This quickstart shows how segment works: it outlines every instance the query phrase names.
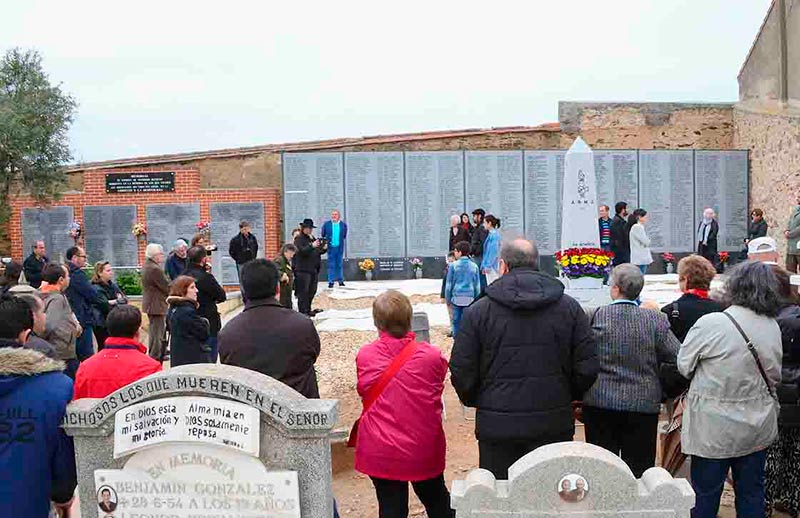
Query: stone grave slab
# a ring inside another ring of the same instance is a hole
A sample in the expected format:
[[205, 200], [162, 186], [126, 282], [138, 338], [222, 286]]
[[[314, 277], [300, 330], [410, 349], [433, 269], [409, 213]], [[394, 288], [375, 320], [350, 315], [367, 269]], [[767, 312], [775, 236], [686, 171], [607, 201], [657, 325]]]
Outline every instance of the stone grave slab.
[[135, 222], [137, 213], [135, 205], [125, 205], [121, 206], [85, 206], [83, 210], [84, 226], [83, 230], [88, 258], [87, 263], [91, 265], [98, 261], [109, 261], [113, 267], [136, 267], [138, 263], [138, 245], [136, 237], [132, 233], [132, 229]]
[[213, 274], [221, 285], [239, 285], [235, 261], [228, 254], [230, 240], [239, 233], [239, 223], [243, 220], [249, 221], [252, 233], [257, 238], [259, 246], [258, 257], [264, 257], [265, 237], [265, 229], [264, 206], [263, 202], [240, 203], [230, 202], [210, 203], [210, 213], [212, 233], [212, 239], [219, 248], [212, 256]]
[[162, 245], [165, 251], [169, 253], [175, 241], [180, 238], [190, 243], [192, 238], [197, 231], [196, 225], [200, 220], [200, 204], [155, 204], [147, 205], [146, 212], [148, 235], [148, 242]]
[[62, 262], [68, 248], [75, 243], [69, 235], [70, 224], [74, 221], [73, 208], [69, 206], [56, 206], [47, 208], [26, 208], [22, 210], [21, 219], [23, 246], [23, 254], [26, 258], [31, 252], [37, 240], [44, 240], [48, 258], [52, 261]]
[[509, 468], [509, 480], [498, 480], [487, 470], [479, 469], [471, 471], [465, 480], [454, 481], [450, 498], [457, 518], [473, 517], [488, 518], [551, 518], [559, 516], [647, 518], [688, 518], [695, 502], [695, 495], [688, 481], [674, 478], [663, 468], [651, 468], [644, 473], [641, 479], [636, 479], [627, 465], [618, 457], [605, 449], [583, 442], [564, 442], [541, 447], [521, 458]]
[[329, 435], [337, 419], [337, 401], [309, 400], [283, 384], [260, 373], [225, 365], [187, 365], [161, 372], [135, 382], [102, 399], [82, 399], [69, 404], [63, 426], [75, 443], [82, 517], [167, 516], [171, 518], [301, 518], [329, 518], [333, 512]]

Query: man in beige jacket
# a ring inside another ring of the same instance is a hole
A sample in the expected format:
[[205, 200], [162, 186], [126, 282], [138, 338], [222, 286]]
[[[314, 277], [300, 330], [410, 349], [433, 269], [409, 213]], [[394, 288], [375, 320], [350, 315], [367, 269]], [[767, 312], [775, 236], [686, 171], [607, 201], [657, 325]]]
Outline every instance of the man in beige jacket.
[[162, 266], [165, 256], [163, 249], [159, 244], [148, 244], [145, 253], [146, 259], [141, 271], [142, 275], [142, 286], [143, 290], [142, 311], [148, 316], [149, 324], [148, 355], [158, 361], [163, 361], [166, 341], [166, 322], [165, 318], [168, 308], [166, 300], [169, 293], [169, 284]]
[[45, 330], [41, 337], [55, 348], [55, 358], [66, 363], [65, 374], [74, 379], [79, 363], [76, 350], [76, 341], [83, 331], [64, 293], [68, 287], [70, 282], [69, 270], [65, 266], [57, 264], [50, 264], [43, 268], [40, 295], [44, 305], [44, 311], [46, 316]]

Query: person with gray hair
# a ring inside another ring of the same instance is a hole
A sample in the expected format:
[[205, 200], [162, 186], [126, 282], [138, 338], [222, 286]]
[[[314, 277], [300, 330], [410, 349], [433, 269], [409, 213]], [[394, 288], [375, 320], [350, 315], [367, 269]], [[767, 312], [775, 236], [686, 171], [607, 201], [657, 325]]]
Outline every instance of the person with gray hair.
[[449, 240], [448, 251], [454, 251], [457, 244], [463, 241], [470, 242], [470, 231], [462, 225], [460, 216], [455, 214], [450, 216], [450, 223]]
[[165, 270], [171, 281], [173, 281], [185, 272], [188, 266], [187, 254], [188, 246], [187, 242], [182, 239], [177, 239], [174, 244], [172, 251], [166, 261]]
[[779, 405], [775, 397], [775, 388], [781, 380], [782, 346], [781, 330], [776, 320], [782, 305], [778, 280], [771, 265], [749, 261], [736, 266], [729, 273], [725, 291], [731, 305], [723, 312], [711, 313], [700, 318], [690, 330], [678, 355], [678, 369], [691, 383], [686, 399], [681, 440], [683, 454], [691, 455], [691, 482], [696, 494], [696, 504], [691, 516], [698, 518], [716, 518], [723, 486], [729, 469], [733, 472], [737, 517], [765, 517], [765, 462], [767, 449], [777, 437]]
[[655, 465], [657, 428], [662, 395], [659, 373], [663, 364], [675, 364], [680, 343], [670, 330], [669, 322], [663, 313], [639, 307], [636, 301], [644, 286], [644, 275], [636, 265], [626, 263], [615, 267], [609, 280], [612, 303], [597, 310], [592, 319], [592, 326], [597, 338], [597, 348], [600, 370], [596, 381], [583, 399], [583, 415], [587, 442], [600, 446], [621, 457], [628, 465], [636, 478]]
[[141, 280], [143, 293], [142, 304], [142, 312], [147, 314], [149, 323], [148, 332], [148, 355], [160, 362], [163, 361], [166, 347], [166, 315], [168, 308], [166, 300], [169, 294], [169, 282], [162, 267], [164, 260], [164, 251], [160, 244], [149, 243], [145, 251], [146, 260], [141, 270]]
[[537, 248], [533, 242], [521, 238], [503, 242], [498, 261], [500, 277], [484, 289], [486, 294], [464, 309], [451, 357], [451, 380], [462, 404], [477, 408], [476, 435], [479, 441], [480, 467], [491, 471], [497, 479], [508, 479], [508, 467], [525, 454], [545, 444], [572, 440], [575, 433], [571, 401], [581, 399], [594, 382], [598, 371], [594, 340], [587, 315], [578, 302], [564, 293], [564, 285], [557, 279], [539, 270]]

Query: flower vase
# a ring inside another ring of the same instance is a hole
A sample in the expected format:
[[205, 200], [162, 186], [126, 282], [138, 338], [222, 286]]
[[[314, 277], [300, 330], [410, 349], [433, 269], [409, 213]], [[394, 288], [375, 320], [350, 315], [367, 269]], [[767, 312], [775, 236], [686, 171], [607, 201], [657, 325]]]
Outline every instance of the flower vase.
[[667, 262], [666, 265], [666, 273], [669, 274], [673, 274], [674, 272], [674, 264], [671, 262]]
[[423, 275], [422, 269], [420, 268], [416, 268], [414, 274], [416, 279], [422, 279]]
[[373, 273], [372, 270], [369, 270], [365, 271], [365, 277], [367, 281], [372, 281], [373, 277]]

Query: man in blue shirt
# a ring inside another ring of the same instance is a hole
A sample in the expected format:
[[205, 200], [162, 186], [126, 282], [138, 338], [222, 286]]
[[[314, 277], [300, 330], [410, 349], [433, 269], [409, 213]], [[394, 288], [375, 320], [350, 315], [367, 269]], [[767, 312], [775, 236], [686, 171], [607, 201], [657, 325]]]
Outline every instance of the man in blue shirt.
[[331, 219], [323, 224], [322, 229], [322, 238], [328, 242], [328, 265], [327, 270], [328, 274], [328, 287], [333, 288], [335, 280], [339, 282], [339, 286], [344, 286], [343, 269], [343, 255], [344, 245], [347, 235], [347, 224], [341, 220], [340, 210], [334, 209], [331, 214]]

